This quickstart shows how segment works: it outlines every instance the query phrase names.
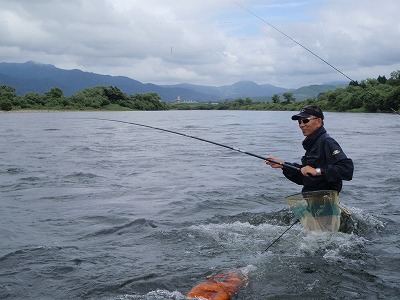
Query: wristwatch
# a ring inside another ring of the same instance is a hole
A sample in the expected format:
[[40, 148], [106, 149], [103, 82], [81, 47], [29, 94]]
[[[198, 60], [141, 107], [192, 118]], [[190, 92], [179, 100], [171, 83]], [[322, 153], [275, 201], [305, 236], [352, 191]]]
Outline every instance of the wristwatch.
[[322, 174], [321, 169], [319, 168], [314, 169], [316, 170], [316, 176], [321, 176]]

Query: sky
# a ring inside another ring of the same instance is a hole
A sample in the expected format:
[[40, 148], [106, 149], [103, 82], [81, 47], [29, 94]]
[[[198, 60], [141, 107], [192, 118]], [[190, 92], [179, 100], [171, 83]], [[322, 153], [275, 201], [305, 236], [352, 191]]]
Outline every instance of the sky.
[[163, 85], [186, 83], [213, 86], [229, 85], [239, 81], [253, 81], [259, 84], [268, 84], [288, 88], [338, 81], [361, 80], [385, 75], [389, 79], [391, 71], [400, 70], [400, 24], [398, 14], [400, 7], [398, 0], [303, 0], [295, 1], [251, 0], [55, 0], [0, 0], [0, 62], [20, 62], [33, 61], [44, 64], [51, 64], [64, 69], [79, 69], [84, 71], [117, 76], [126, 76], [144, 83]]

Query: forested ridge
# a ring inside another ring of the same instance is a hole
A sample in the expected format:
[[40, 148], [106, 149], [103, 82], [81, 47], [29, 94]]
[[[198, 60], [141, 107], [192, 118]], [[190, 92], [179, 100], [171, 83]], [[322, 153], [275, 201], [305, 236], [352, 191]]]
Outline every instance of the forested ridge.
[[50, 91], [43, 94], [35, 93], [27, 93], [23, 96], [17, 96], [14, 88], [10, 86], [0, 86], [0, 109], [5, 111], [16, 110], [28, 110], [32, 109], [37, 110], [167, 110], [166, 104], [160, 101], [162, 100], [157, 93], [135, 94], [129, 96], [122, 92], [119, 88], [110, 86], [100, 86], [86, 89], [76, 93], [70, 97], [65, 97], [61, 88], [52, 88]]
[[398, 111], [400, 107], [400, 70], [391, 73], [389, 80], [384, 76], [379, 76], [375, 79], [371, 77], [360, 82], [350, 82], [348, 86], [323, 93], [321, 93], [316, 97], [297, 102], [292, 93], [287, 92], [280, 95], [276, 94], [272, 96], [272, 102], [255, 102], [248, 98], [243, 98], [212, 105], [213, 104], [199, 104], [195, 105], [186, 103], [175, 105], [175, 109], [211, 109], [234, 110], [258, 110], [295, 111], [306, 105], [315, 105], [319, 106], [326, 111], [349, 112], [369, 112], [373, 113], [380, 112], [389, 112]]
[[323, 110], [334, 111], [373, 112], [389, 112], [398, 111], [400, 107], [400, 70], [391, 72], [390, 79], [380, 75], [376, 78], [368, 78], [359, 82], [351, 82], [348, 86], [323, 93], [314, 98], [310, 98], [303, 101], [297, 101], [291, 92], [287, 92], [280, 95], [276, 94], [272, 96], [271, 102], [262, 102], [254, 101], [250, 98], [244, 98], [216, 103], [163, 103], [157, 93], [136, 94], [126, 95], [118, 87], [108, 86], [100, 86], [86, 89], [76, 93], [70, 97], [65, 97], [62, 90], [56, 87], [43, 94], [35, 93], [27, 93], [23, 96], [18, 96], [14, 87], [10, 86], [0, 86], [0, 110], [6, 111], [19, 110], [166, 110], [171, 109], [184, 110], [195, 109], [208, 110], [212, 109], [223, 110], [297, 110], [302, 106], [311, 104], [320, 106]]

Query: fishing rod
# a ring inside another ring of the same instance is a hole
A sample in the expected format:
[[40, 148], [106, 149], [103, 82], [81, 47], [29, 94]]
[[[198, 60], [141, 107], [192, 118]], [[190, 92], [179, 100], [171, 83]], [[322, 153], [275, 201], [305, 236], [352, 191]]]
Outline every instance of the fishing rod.
[[356, 82], [354, 80], [344, 73], [337, 68], [321, 57], [314, 52], [309, 49], [291, 37], [270, 23], [242, 5], [235, 1], [232, 1], [244, 10], [246, 11], [260, 20], [264, 23], [271, 27], [301, 47], [307, 51], [326, 64], [344, 76], [352, 82]]
[[175, 131], [170, 130], [152, 126], [131, 122], [119, 120], [111, 119], [93, 118], [93, 119], [106, 121], [115, 122], [133, 125], [148, 128], [166, 132], [186, 137], [194, 139], [222, 147], [238, 152], [251, 156], [276, 164], [278, 164], [284, 167], [299, 171], [300, 169], [297, 167], [290, 164], [280, 162], [261, 156], [241, 149], [229, 146], [219, 143], [215, 142], [205, 139], [193, 136]]

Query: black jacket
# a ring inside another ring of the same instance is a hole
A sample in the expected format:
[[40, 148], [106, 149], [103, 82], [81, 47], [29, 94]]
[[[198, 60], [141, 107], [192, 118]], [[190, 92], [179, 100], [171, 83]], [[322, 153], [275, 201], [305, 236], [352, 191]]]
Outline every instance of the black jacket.
[[328, 135], [324, 127], [320, 127], [311, 137], [307, 137], [303, 142], [303, 146], [306, 151], [305, 155], [302, 158], [302, 165], [294, 163], [287, 163], [301, 168], [301, 167], [309, 165], [315, 168], [320, 168], [322, 172], [322, 176], [303, 176], [300, 171], [293, 170], [287, 167], [283, 167], [283, 174], [290, 180], [298, 184], [303, 186], [302, 192], [305, 192], [321, 190], [335, 190], [340, 192], [342, 188], [342, 180], [351, 180], [353, 175], [354, 167], [352, 160], [346, 156], [338, 143]]

